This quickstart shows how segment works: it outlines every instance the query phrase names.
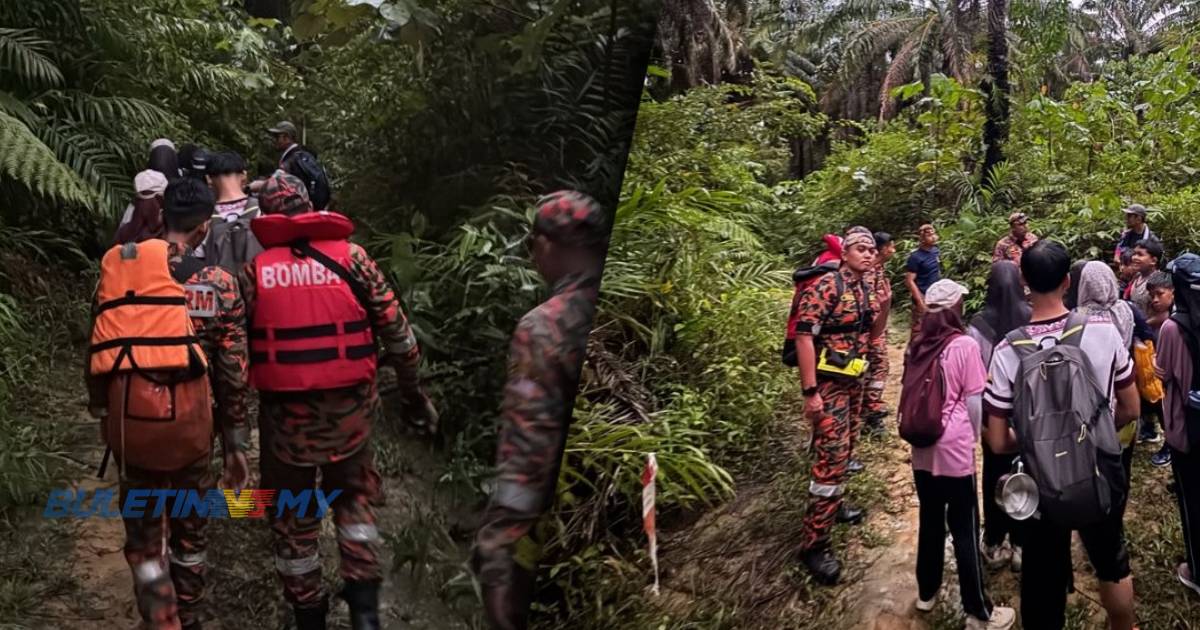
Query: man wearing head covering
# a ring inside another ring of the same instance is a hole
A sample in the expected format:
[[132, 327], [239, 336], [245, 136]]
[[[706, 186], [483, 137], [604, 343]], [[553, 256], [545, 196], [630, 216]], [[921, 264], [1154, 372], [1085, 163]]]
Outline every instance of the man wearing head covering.
[[813, 453], [808, 507], [801, 526], [799, 545], [801, 560], [817, 581], [823, 584], [835, 584], [840, 578], [840, 565], [832, 550], [830, 535], [834, 522], [860, 523], [865, 512], [843, 502], [842, 495], [847, 477], [857, 419], [861, 419], [866, 362], [872, 336], [878, 336], [875, 298], [863, 277], [873, 266], [876, 254], [874, 237], [868, 230], [846, 233], [843, 244], [843, 262], [837, 271], [826, 274], [801, 298], [796, 340], [798, 364], [805, 403], [805, 416], [813, 423], [812, 440]]
[[482, 583], [486, 615], [493, 627], [504, 630], [525, 628], [541, 544], [535, 540], [534, 526], [551, 505], [592, 322], [609, 234], [609, 213], [588, 196], [574, 191], [559, 191], [540, 200], [530, 237], [530, 254], [535, 267], [550, 286], [550, 297], [521, 318], [511, 340], [508, 379], [501, 408], [496, 484], [476, 538], [473, 563]]
[[1139, 241], [1151, 239], [1155, 236], [1147, 224], [1147, 208], [1140, 204], [1132, 204], [1123, 210], [1126, 222], [1126, 229], [1122, 231], [1115, 246], [1113, 260], [1115, 264], [1120, 264], [1122, 255], [1127, 252], [1131, 252]]
[[1038, 241], [1038, 237], [1028, 230], [1028, 216], [1022, 212], [1014, 212], [1009, 217], [1010, 232], [1000, 239], [995, 246], [993, 254], [993, 262], [998, 262], [1002, 260], [1009, 260], [1019, 265], [1022, 253]]
[[893, 237], [888, 233], [880, 231], [873, 234], [877, 251], [874, 267], [869, 277], [868, 285], [874, 293], [879, 312], [881, 334], [873, 338], [871, 352], [869, 356], [870, 370], [866, 387], [866, 399], [864, 411], [865, 429], [871, 434], [879, 436], [885, 433], [884, 420], [888, 414], [884, 403], [883, 396], [889, 370], [887, 324], [892, 302], [892, 291], [891, 280], [887, 273], [886, 264], [895, 255], [896, 247]]
[[[378, 591], [382, 575], [378, 551], [381, 538], [374, 513], [384, 497], [369, 440], [373, 427], [383, 419], [383, 408], [376, 382], [377, 361], [396, 370], [404, 419], [430, 434], [436, 429], [437, 413], [418, 380], [420, 348], [401, 306], [379, 267], [360, 246], [347, 240], [354, 227], [343, 215], [314, 212], [303, 184], [293, 176], [278, 170], [266, 182], [258, 199], [264, 215], [253, 220], [252, 227], [264, 249], [240, 274], [250, 327], [251, 383], [260, 393], [261, 472], [264, 487], [293, 494], [316, 488], [318, 470], [324, 491], [342, 490], [331, 502], [341, 559], [342, 597], [348, 602], [353, 630], [379, 629]], [[322, 586], [318, 539], [322, 520], [310, 510], [302, 515], [294, 507], [268, 512], [274, 537], [274, 562], [300, 630], [324, 629], [330, 602]]]
[[314, 208], [319, 211], [328, 209], [332, 195], [326, 171], [317, 158], [315, 151], [308, 147], [299, 144], [300, 136], [295, 124], [287, 121], [282, 121], [268, 130], [275, 144], [275, 148], [281, 152], [279, 168], [295, 176], [302, 181], [307, 189]]
[[910, 340], [915, 337], [920, 327], [920, 320], [925, 311], [924, 292], [940, 278], [940, 253], [937, 245], [939, 238], [935, 227], [931, 224], [923, 224], [918, 230], [918, 249], [911, 254], [906, 262], [905, 271], [905, 283], [910, 292], [913, 302]]
[[[213, 431], [220, 436], [223, 454], [222, 487], [240, 490], [248, 481], [247, 451], [250, 447], [246, 405], [247, 381], [247, 356], [244, 306], [235, 277], [219, 268], [207, 266], [194, 255], [193, 248], [204, 239], [212, 216], [215, 197], [200, 180], [178, 179], [167, 188], [163, 219], [170, 272], [176, 282], [183, 285], [192, 328], [207, 359], [209, 380], [215, 403], [212, 411]], [[200, 629], [206, 579], [206, 519], [195, 514], [165, 520], [162, 514], [148, 509], [143, 517], [125, 518], [125, 556], [133, 572], [137, 607], [149, 629]], [[202, 493], [216, 487], [210, 451], [193, 463], [175, 471], [152, 471], [121, 464], [121, 495], [135, 489], [147, 492], [168, 488], [192, 488]], [[88, 376], [89, 409], [97, 416], [109, 405], [109, 377]], [[171, 449], [173, 445], [163, 444], [162, 449]]]

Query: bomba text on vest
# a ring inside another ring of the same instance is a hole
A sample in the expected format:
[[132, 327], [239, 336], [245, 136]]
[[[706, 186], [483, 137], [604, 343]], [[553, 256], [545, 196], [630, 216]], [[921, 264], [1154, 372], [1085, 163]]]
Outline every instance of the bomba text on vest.
[[276, 263], [262, 267], [260, 271], [262, 288], [267, 289], [278, 287], [285, 288], [295, 286], [314, 286], [340, 284], [341, 280], [338, 275], [329, 271], [324, 265], [313, 259], [300, 262], [282, 263]]

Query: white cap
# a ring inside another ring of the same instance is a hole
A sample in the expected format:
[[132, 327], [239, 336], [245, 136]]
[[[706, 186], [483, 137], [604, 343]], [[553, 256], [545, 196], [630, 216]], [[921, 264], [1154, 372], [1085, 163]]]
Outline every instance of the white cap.
[[176, 149], [175, 145], [171, 140], [164, 138], [159, 138], [152, 142], [150, 146], [150, 150], [154, 150], [160, 146], [165, 146], [171, 148], [172, 150]]
[[143, 198], [148, 198], [163, 194], [167, 186], [168, 182], [165, 176], [161, 173], [155, 170], [145, 170], [135, 175], [134, 182], [135, 189], [139, 196]]
[[927, 306], [930, 310], [934, 310], [952, 307], [960, 301], [964, 295], [969, 293], [967, 287], [948, 279], [943, 279], [936, 282], [927, 289], [924, 299]]

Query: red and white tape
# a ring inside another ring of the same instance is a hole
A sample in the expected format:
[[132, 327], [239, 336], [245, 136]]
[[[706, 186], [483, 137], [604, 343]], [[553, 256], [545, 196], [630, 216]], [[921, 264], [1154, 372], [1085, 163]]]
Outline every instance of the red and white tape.
[[657, 554], [655, 520], [655, 502], [656, 496], [655, 481], [658, 469], [655, 454], [650, 452], [642, 476], [643, 491], [642, 495], [643, 503], [643, 528], [648, 537], [650, 556], [654, 572], [654, 580], [653, 591], [654, 595], [659, 595], [659, 572]]

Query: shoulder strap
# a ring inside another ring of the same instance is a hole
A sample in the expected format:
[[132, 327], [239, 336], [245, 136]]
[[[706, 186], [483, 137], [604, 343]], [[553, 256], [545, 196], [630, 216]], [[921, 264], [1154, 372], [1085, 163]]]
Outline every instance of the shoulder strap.
[[1024, 326], [1020, 326], [1007, 334], [1005, 338], [1013, 348], [1019, 357], [1023, 357], [1032, 354], [1037, 351], [1038, 347], [1036, 342], [1027, 334]]
[[350, 271], [333, 259], [314, 247], [307, 240], [298, 240], [291, 245], [294, 249], [308, 257], [315, 259], [346, 282], [362, 307], [367, 313], [369, 318], [371, 314], [369, 294], [366, 289]]
[[205, 268], [205, 262], [199, 258], [192, 256], [184, 256], [170, 273], [177, 283], [183, 284], [196, 273]]
[[1089, 319], [1089, 315], [1079, 310], [1074, 310], [1070, 312], [1064, 325], [1064, 329], [1059, 339], [1059, 345], [1065, 345], [1079, 347], [1083, 336], [1083, 332]]

